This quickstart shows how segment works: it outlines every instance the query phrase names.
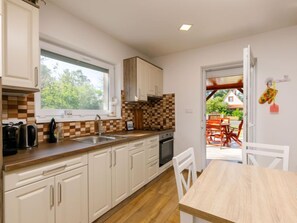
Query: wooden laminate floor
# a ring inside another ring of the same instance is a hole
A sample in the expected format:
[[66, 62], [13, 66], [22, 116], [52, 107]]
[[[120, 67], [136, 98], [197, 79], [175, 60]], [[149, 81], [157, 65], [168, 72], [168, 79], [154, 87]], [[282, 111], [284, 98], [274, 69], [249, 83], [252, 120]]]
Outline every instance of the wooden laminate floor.
[[149, 223], [166, 223], [164, 222], [173, 223], [179, 223], [178, 197], [174, 173], [173, 168], [170, 168], [165, 172], [138, 192], [130, 198], [129, 198], [107, 213], [97, 220], [95, 223], [107, 222], [108, 223], [138, 223], [142, 222]]

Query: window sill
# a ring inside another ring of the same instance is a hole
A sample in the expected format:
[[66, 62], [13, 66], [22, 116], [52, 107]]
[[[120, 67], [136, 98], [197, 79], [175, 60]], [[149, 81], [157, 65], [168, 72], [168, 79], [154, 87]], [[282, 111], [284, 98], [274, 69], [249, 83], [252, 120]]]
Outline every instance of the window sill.
[[[95, 117], [85, 116], [87, 117], [66, 117], [56, 116], [52, 116], [50, 117], [35, 117], [36, 121], [37, 124], [48, 123], [50, 123], [51, 119], [54, 118], [55, 118], [55, 121], [60, 123], [61, 122], [73, 122], [90, 121], [94, 121], [95, 119]], [[102, 120], [120, 120], [123, 118], [120, 116], [103, 116], [103, 115], [101, 116]]]

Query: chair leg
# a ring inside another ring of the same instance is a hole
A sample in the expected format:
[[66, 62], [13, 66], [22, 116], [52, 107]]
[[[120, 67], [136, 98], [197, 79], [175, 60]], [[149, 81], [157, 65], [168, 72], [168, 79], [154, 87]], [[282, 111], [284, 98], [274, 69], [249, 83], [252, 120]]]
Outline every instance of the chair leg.
[[191, 215], [187, 213], [180, 211], [180, 223], [194, 223], [194, 219], [193, 215]]

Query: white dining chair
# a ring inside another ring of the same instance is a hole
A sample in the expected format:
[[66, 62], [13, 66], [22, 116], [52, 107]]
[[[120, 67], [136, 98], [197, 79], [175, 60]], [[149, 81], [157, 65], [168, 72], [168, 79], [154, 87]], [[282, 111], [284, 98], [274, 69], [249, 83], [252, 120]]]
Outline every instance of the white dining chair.
[[[183, 196], [186, 191], [187, 192], [191, 185], [197, 178], [195, 159], [194, 153], [194, 149], [191, 147], [185, 151], [174, 157], [173, 158], [173, 163], [176, 181], [178, 193], [179, 201]], [[186, 180], [183, 174], [184, 170], [188, 170], [187, 178]]]
[[268, 168], [276, 168], [278, 164], [282, 161], [282, 169], [286, 171], [288, 171], [289, 161], [289, 146], [278, 145], [274, 145], [257, 143], [252, 143], [244, 142], [243, 145], [242, 149], [243, 155], [242, 160], [243, 158], [243, 164], [251, 164], [256, 166], [260, 166], [258, 160], [257, 162], [256, 156], [260, 156], [269, 157], [273, 159], [268, 166]]
[[[194, 151], [193, 147], [190, 147], [185, 151], [174, 157], [173, 158], [173, 163], [176, 181], [178, 193], [178, 195], [179, 201], [189, 189], [192, 184], [193, 184], [196, 179], [197, 181], [197, 172]], [[201, 219], [199, 219], [195, 218], [191, 215], [184, 212], [180, 211], [180, 222], [183, 223], [209, 223], [211, 222]], [[184, 170], [187, 170], [188, 172], [187, 174], [183, 174]], [[187, 175], [187, 179], [185, 179], [185, 175]]]

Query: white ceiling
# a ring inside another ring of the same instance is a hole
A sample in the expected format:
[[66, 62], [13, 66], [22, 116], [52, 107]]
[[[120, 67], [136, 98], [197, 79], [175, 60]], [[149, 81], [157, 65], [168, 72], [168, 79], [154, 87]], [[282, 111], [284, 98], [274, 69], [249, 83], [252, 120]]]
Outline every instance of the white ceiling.
[[[264, 32], [288, 26], [297, 25], [297, 0], [145, 0], [55, 0], [49, 0], [53, 3], [110, 35], [149, 56], [154, 57], [194, 48]], [[193, 24], [192, 30], [186, 32], [181, 32], [178, 29], [182, 23]]]

